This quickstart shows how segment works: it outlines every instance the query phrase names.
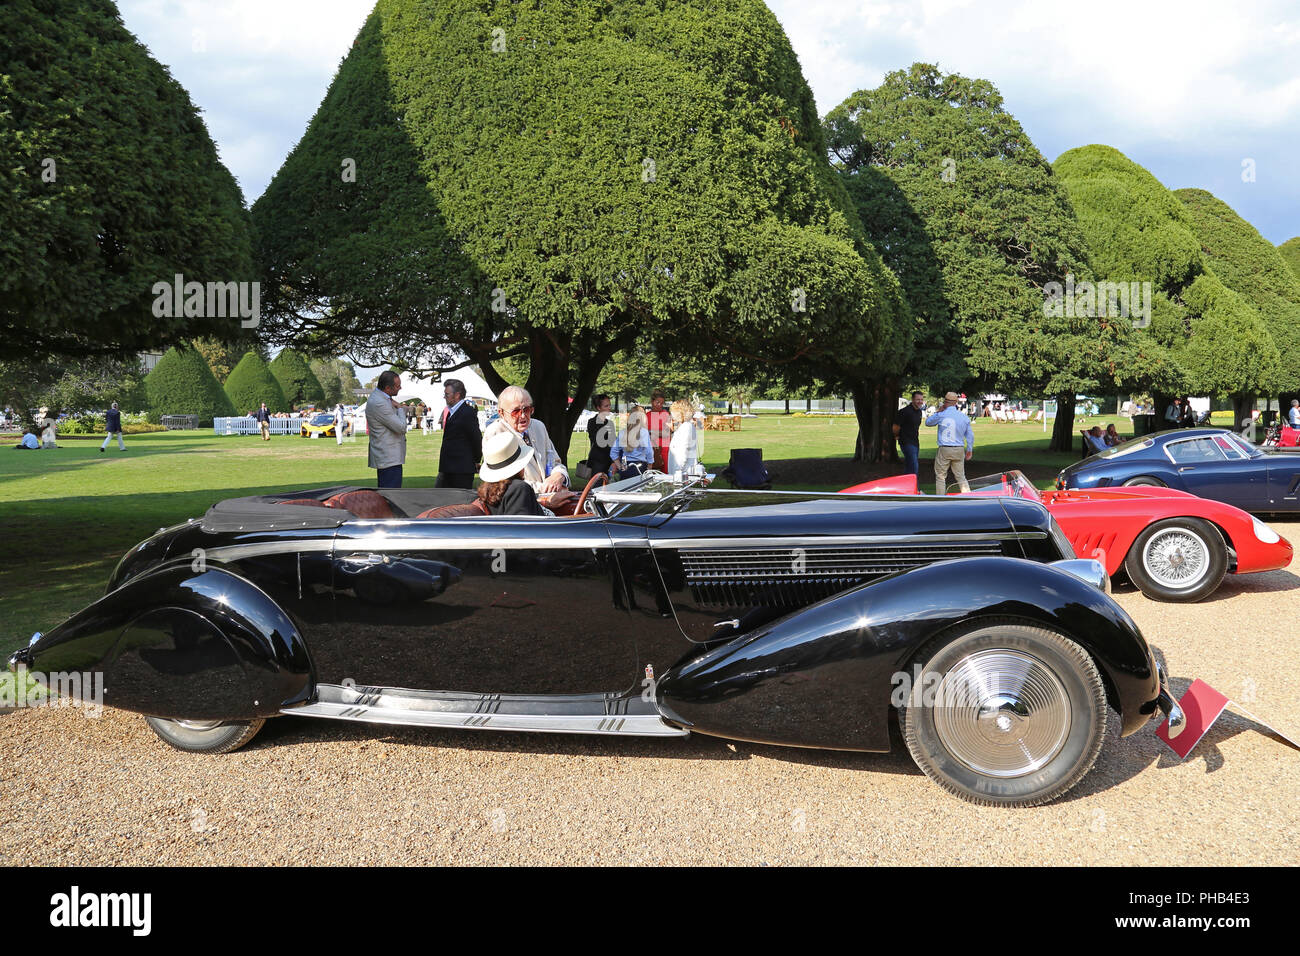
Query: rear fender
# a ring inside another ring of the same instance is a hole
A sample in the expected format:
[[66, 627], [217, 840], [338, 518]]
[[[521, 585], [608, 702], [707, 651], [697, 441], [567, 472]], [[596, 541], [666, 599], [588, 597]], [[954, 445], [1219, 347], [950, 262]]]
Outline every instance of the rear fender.
[[107, 705], [154, 716], [183, 719], [232, 720], [275, 715], [285, 706], [307, 700], [315, 692], [312, 665], [301, 633], [279, 606], [253, 583], [223, 567], [209, 564], [204, 571], [194, 572], [187, 557], [184, 562], [166, 565], [134, 578], [36, 640], [13, 658], [39, 673], [94, 673]]
[[1105, 593], [1052, 566], [1016, 558], [988, 557], [936, 563], [866, 584], [804, 609], [675, 666], [657, 683], [657, 697], [665, 717], [697, 732], [763, 743], [869, 751], [887, 751], [890, 699], [898, 674], [907, 674], [926, 642], [959, 624], [966, 625], [980, 618], [1014, 618], [1061, 632], [1088, 650], [1101, 669], [1113, 705], [1123, 714], [1123, 734], [1137, 730], [1154, 710], [1159, 688], [1154, 658], [1132, 619]]

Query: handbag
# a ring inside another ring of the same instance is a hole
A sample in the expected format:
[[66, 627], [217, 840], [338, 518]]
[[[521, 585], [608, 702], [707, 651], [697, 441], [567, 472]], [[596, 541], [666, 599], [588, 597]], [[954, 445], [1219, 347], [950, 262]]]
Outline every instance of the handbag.
[[575, 467], [575, 476], [584, 483], [590, 479], [594, 472], [589, 463], [589, 461], [584, 459], [578, 462]]

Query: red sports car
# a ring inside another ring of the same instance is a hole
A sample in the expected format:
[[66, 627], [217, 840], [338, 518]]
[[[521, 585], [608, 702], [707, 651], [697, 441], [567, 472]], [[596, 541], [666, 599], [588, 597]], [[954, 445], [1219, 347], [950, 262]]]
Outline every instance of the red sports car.
[[[1148, 597], [1166, 601], [1196, 601], [1214, 592], [1226, 572], [1237, 574], [1281, 569], [1291, 564], [1293, 549], [1291, 543], [1255, 517], [1235, 507], [1166, 487], [1140, 486], [1039, 492], [1021, 472], [1014, 471], [972, 480], [970, 495], [1015, 496], [1042, 503], [1061, 527], [1079, 557], [1098, 558], [1113, 577], [1123, 568], [1132, 582]], [[918, 494], [917, 478], [904, 474], [843, 489], [845, 493]]]

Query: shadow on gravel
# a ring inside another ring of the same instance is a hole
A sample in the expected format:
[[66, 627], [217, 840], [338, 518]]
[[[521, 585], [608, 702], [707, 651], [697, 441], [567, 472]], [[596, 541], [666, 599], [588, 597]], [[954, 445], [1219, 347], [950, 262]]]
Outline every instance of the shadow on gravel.
[[650, 738], [460, 730], [405, 727], [286, 716], [270, 721], [246, 749], [332, 742], [383, 742], [418, 747], [434, 747], [486, 753], [523, 753], [544, 755], [733, 761], [762, 757], [830, 769], [904, 773], [908, 775], [921, 775], [899, 740], [894, 742], [895, 750], [890, 753], [866, 753], [783, 747], [737, 741], [697, 734], [682, 738]]

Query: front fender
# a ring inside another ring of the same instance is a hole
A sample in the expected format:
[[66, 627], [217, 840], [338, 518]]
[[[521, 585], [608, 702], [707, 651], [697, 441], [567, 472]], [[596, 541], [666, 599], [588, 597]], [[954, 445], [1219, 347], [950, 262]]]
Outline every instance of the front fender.
[[282, 707], [309, 699], [314, 687], [312, 666], [302, 635], [281, 608], [253, 583], [227, 569], [212, 564], [198, 573], [186, 562], [168, 564], [134, 578], [42, 636], [14, 658], [38, 673], [94, 673], [104, 695], [103, 703], [119, 708], [165, 718], [233, 720], [275, 715]]
[[1154, 710], [1159, 688], [1154, 658], [1132, 619], [1107, 594], [1052, 566], [1016, 558], [986, 557], [936, 563], [868, 583], [804, 609], [704, 653], [671, 669], [656, 685], [663, 716], [697, 732], [764, 743], [868, 751], [888, 751], [889, 705], [895, 674], [909, 670], [915, 656], [930, 639], [957, 624], [981, 618], [1016, 618], [1061, 632], [1089, 650], [1103, 674], [1112, 703], [1123, 715], [1123, 734], [1134, 732]]

